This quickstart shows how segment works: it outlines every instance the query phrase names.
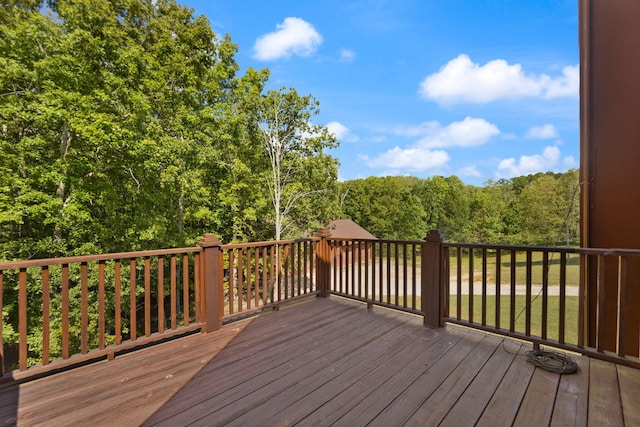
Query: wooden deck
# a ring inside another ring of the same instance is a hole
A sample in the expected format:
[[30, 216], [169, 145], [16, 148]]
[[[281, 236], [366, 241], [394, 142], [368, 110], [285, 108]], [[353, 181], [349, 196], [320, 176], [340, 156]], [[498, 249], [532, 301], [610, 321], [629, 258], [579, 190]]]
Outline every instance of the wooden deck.
[[334, 298], [316, 298], [226, 326], [220, 332], [190, 336], [94, 364], [33, 381], [0, 389], [0, 423], [24, 425], [166, 425], [170, 426], [203, 425], [395, 426], [400, 425], [494, 426], [503, 425], [640, 425], [640, 405], [636, 402], [640, 388], [640, 370], [576, 356], [581, 372], [562, 376], [529, 365], [524, 354], [531, 347], [515, 341], [454, 326], [438, 329], [425, 328], [419, 317], [380, 308], [367, 309], [366, 305]]

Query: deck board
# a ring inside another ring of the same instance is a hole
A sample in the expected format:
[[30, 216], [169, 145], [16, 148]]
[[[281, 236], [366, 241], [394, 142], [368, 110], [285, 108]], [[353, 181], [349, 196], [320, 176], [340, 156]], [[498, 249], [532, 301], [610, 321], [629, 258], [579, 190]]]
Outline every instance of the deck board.
[[560, 379], [556, 400], [550, 425], [558, 427], [581, 426], [587, 425], [588, 401], [589, 371], [589, 359], [585, 358], [576, 358], [579, 368], [580, 375], [563, 375]]
[[617, 367], [620, 386], [621, 403], [625, 425], [630, 426], [640, 426], [640, 406], [638, 403], [638, 396], [640, 393], [640, 377], [637, 373], [637, 370], [626, 366], [619, 365]]
[[560, 375], [541, 369], [536, 369], [532, 377], [517, 414], [514, 425], [525, 427], [531, 425], [531, 420], [535, 420], [540, 425], [547, 425], [550, 423], [560, 378]]
[[488, 391], [496, 390], [523, 344], [516, 342], [512, 342], [506, 343], [502, 341], [501, 345], [494, 353], [471, 383], [461, 395], [459, 399], [452, 405], [446, 416], [439, 425], [446, 426], [457, 427], [465, 423], [475, 424], [482, 414], [489, 402], [492, 396]]
[[562, 376], [539, 369], [526, 362], [525, 352], [531, 348], [529, 344], [457, 326], [426, 328], [420, 317], [333, 297], [314, 298], [224, 326], [220, 332], [189, 336], [100, 362], [29, 382], [0, 388], [0, 422], [10, 425], [199, 425], [320, 426], [399, 425], [488, 426], [511, 425], [639, 425], [640, 409], [636, 403], [640, 382], [640, 370], [574, 355], [581, 368], [578, 374]]
[[620, 391], [618, 383], [616, 366], [611, 363], [598, 360], [590, 360], [589, 389], [588, 426], [623, 426], [622, 405], [620, 395]]

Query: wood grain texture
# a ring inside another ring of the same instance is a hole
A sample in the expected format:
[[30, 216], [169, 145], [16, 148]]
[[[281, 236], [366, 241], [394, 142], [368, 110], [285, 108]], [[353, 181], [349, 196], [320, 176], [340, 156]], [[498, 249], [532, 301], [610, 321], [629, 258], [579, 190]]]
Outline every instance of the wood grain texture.
[[453, 325], [442, 328], [425, 327], [421, 317], [333, 297], [311, 298], [250, 319], [229, 324], [214, 333], [192, 335], [124, 355], [29, 382], [0, 388], [0, 423], [24, 425], [217, 425], [278, 426], [429, 425], [455, 426], [548, 425], [639, 425], [640, 415], [636, 394], [640, 388], [640, 370], [574, 355], [581, 368], [577, 374], [561, 376], [532, 366], [524, 355], [531, 345]]

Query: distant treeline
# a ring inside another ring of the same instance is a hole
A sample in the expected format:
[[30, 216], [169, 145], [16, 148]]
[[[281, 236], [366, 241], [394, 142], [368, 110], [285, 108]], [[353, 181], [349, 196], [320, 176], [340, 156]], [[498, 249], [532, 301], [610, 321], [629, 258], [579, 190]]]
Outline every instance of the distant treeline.
[[424, 239], [427, 230], [438, 229], [444, 232], [447, 239], [451, 241], [475, 243], [542, 245], [579, 245], [579, 171], [574, 169], [563, 173], [539, 173], [507, 180], [489, 181], [483, 187], [467, 186], [456, 176], [445, 177], [437, 176], [425, 179], [410, 177], [373, 177], [340, 183], [341, 212], [380, 238], [401, 239]]

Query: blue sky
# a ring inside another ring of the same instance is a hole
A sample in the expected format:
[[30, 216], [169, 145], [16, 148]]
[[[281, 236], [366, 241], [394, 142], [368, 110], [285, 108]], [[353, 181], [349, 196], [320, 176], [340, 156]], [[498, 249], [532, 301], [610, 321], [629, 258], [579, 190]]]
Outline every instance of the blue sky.
[[186, 4], [206, 16], [217, 34], [229, 34], [238, 46], [237, 61], [241, 68], [270, 68], [270, 88], [293, 87], [302, 95], [311, 94], [320, 102], [321, 113], [314, 121], [330, 128], [340, 140], [340, 147], [329, 152], [340, 161], [339, 178], [343, 180], [389, 175], [411, 175], [423, 178], [435, 175], [456, 175], [468, 184], [482, 185], [487, 181], [545, 171], [561, 172], [579, 165], [579, 126], [578, 13], [576, 0], [370, 0], [274, 1], [252, 0], [191, 0]]

